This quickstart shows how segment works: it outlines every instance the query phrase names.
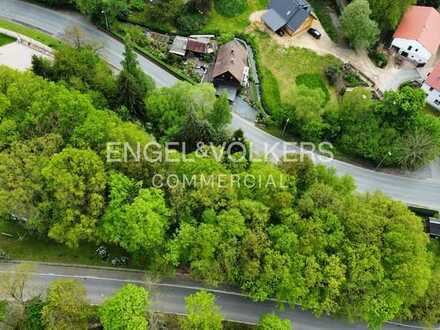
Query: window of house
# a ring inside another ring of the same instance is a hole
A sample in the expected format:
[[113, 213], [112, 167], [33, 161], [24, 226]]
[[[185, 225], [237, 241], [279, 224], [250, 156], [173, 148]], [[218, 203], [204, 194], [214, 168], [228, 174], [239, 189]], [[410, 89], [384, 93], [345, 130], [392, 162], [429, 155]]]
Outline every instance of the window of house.
[[431, 92], [435, 89], [433, 87], [430, 87], [429, 91]]
[[414, 47], [410, 46], [409, 45], [408, 50], [410, 50]]
[[439, 106], [440, 106], [440, 100], [435, 100], [434, 103]]

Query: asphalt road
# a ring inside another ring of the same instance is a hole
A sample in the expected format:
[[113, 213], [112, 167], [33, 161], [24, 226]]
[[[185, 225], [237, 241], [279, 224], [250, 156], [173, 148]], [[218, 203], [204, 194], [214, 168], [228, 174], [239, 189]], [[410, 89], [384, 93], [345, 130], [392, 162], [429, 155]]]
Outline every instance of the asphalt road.
[[[123, 57], [123, 44], [100, 31], [83, 17], [77, 13], [55, 11], [18, 0], [0, 0], [0, 16], [35, 27], [52, 35], [61, 36], [67, 27], [78, 26], [85, 32], [87, 39], [101, 46], [100, 52], [103, 58], [116, 68], [120, 68], [120, 63]], [[411, 205], [424, 207], [440, 211], [440, 181], [429, 179], [422, 180], [377, 172], [339, 161], [316, 156], [315, 160], [335, 168], [339, 175], [347, 174], [355, 177], [359, 192], [367, 192], [382, 191], [391, 197]], [[293, 150], [298, 149], [290, 147], [281, 140], [270, 135], [257, 128], [251, 123], [234, 114], [233, 118], [232, 127], [236, 129], [241, 128], [252, 143], [255, 151], [260, 152], [273, 148], [274, 158], [280, 158], [288, 149]], [[159, 86], [171, 86], [177, 82], [176, 78], [150, 61], [143, 57], [139, 57], [140, 65], [145, 72], [152, 76]]]
[[[153, 310], [166, 313], [185, 314], [184, 298], [204, 287], [197, 283], [178, 279], [157, 282], [153, 284], [145, 284], [145, 273], [138, 271], [131, 271], [104, 269], [86, 268], [74, 266], [68, 267], [57, 265], [49, 265], [37, 264], [32, 277], [26, 287], [26, 291], [28, 295], [44, 294], [51, 281], [59, 279], [76, 279], [83, 283], [87, 289], [89, 299], [91, 303], [98, 304], [128, 283], [144, 286], [149, 290], [152, 296]], [[293, 310], [288, 308], [280, 312], [275, 302], [257, 303], [253, 302], [244, 295], [230, 290], [212, 289], [206, 289], [214, 294], [223, 314], [227, 320], [253, 324], [257, 323], [260, 316], [267, 313], [275, 312], [283, 318], [287, 318], [291, 320], [296, 330], [346, 330], [350, 329], [361, 330], [367, 330], [366, 326], [358, 324], [351, 324], [344, 320], [335, 319], [325, 316], [317, 318], [309, 312], [298, 309]], [[383, 328], [387, 330], [408, 329], [421, 329], [418, 327], [411, 327], [395, 324], [387, 324]], [[14, 264], [0, 263], [0, 273], [10, 270], [14, 267]]]

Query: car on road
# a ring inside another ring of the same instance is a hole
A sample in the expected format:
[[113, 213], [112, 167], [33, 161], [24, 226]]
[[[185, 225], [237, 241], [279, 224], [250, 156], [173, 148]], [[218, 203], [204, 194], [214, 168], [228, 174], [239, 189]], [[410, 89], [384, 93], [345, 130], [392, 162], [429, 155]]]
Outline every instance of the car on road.
[[322, 35], [317, 29], [311, 28], [307, 30], [307, 32], [316, 39], [320, 39]]

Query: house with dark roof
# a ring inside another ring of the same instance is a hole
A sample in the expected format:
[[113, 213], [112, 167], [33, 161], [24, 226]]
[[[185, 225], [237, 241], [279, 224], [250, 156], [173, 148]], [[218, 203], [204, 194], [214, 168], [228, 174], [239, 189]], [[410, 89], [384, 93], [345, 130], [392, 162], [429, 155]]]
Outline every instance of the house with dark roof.
[[440, 61], [439, 61], [422, 85], [422, 89], [426, 92], [427, 96], [427, 103], [434, 107], [435, 108], [440, 111]]
[[286, 32], [289, 34], [295, 34], [310, 28], [313, 22], [312, 7], [306, 0], [272, 0], [269, 5], [267, 12], [262, 17], [263, 22], [274, 32], [279, 33]]
[[434, 7], [416, 6], [411, 6], [406, 12], [394, 34], [391, 49], [403, 57], [413, 62], [420, 67], [424, 66], [432, 57], [436, 55], [440, 45], [440, 14]]
[[229, 100], [234, 101], [240, 87], [248, 84], [249, 75], [248, 56], [248, 51], [245, 45], [238, 40], [234, 39], [220, 47], [217, 56], [212, 72], [212, 80], [217, 89], [219, 95], [224, 92], [227, 93]]

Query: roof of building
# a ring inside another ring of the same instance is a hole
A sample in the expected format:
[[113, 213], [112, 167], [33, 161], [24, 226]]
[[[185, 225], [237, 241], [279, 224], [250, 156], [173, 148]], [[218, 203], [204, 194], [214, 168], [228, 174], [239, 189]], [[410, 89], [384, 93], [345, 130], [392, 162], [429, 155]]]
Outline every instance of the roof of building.
[[237, 81], [241, 83], [244, 79], [244, 75], [245, 67], [247, 67], [247, 57], [248, 59], [247, 49], [237, 40], [233, 40], [220, 47], [214, 67], [212, 77], [215, 78], [227, 72], [229, 72]]
[[439, 236], [440, 238], [440, 219], [430, 218], [429, 219], [429, 233], [434, 236]]
[[309, 3], [305, 0], [272, 0], [269, 5], [268, 10], [262, 17], [263, 21], [268, 25], [271, 30], [276, 31], [282, 27], [286, 25], [292, 30], [295, 31], [300, 27], [309, 16], [311, 14], [312, 8]]
[[406, 12], [397, 29], [394, 35], [394, 38], [399, 38], [412, 40], [416, 40], [434, 55], [437, 51], [440, 45], [440, 14], [434, 7], [412, 6]]
[[177, 54], [175, 55], [185, 56], [187, 48], [188, 38], [179, 36], [176, 36], [170, 49], [170, 53]]
[[187, 50], [197, 53], [201, 53], [202, 54], [207, 53], [208, 50], [209, 40], [200, 40], [189, 38], [187, 44]]
[[440, 60], [429, 75], [426, 81], [427, 84], [437, 90], [440, 91]]

